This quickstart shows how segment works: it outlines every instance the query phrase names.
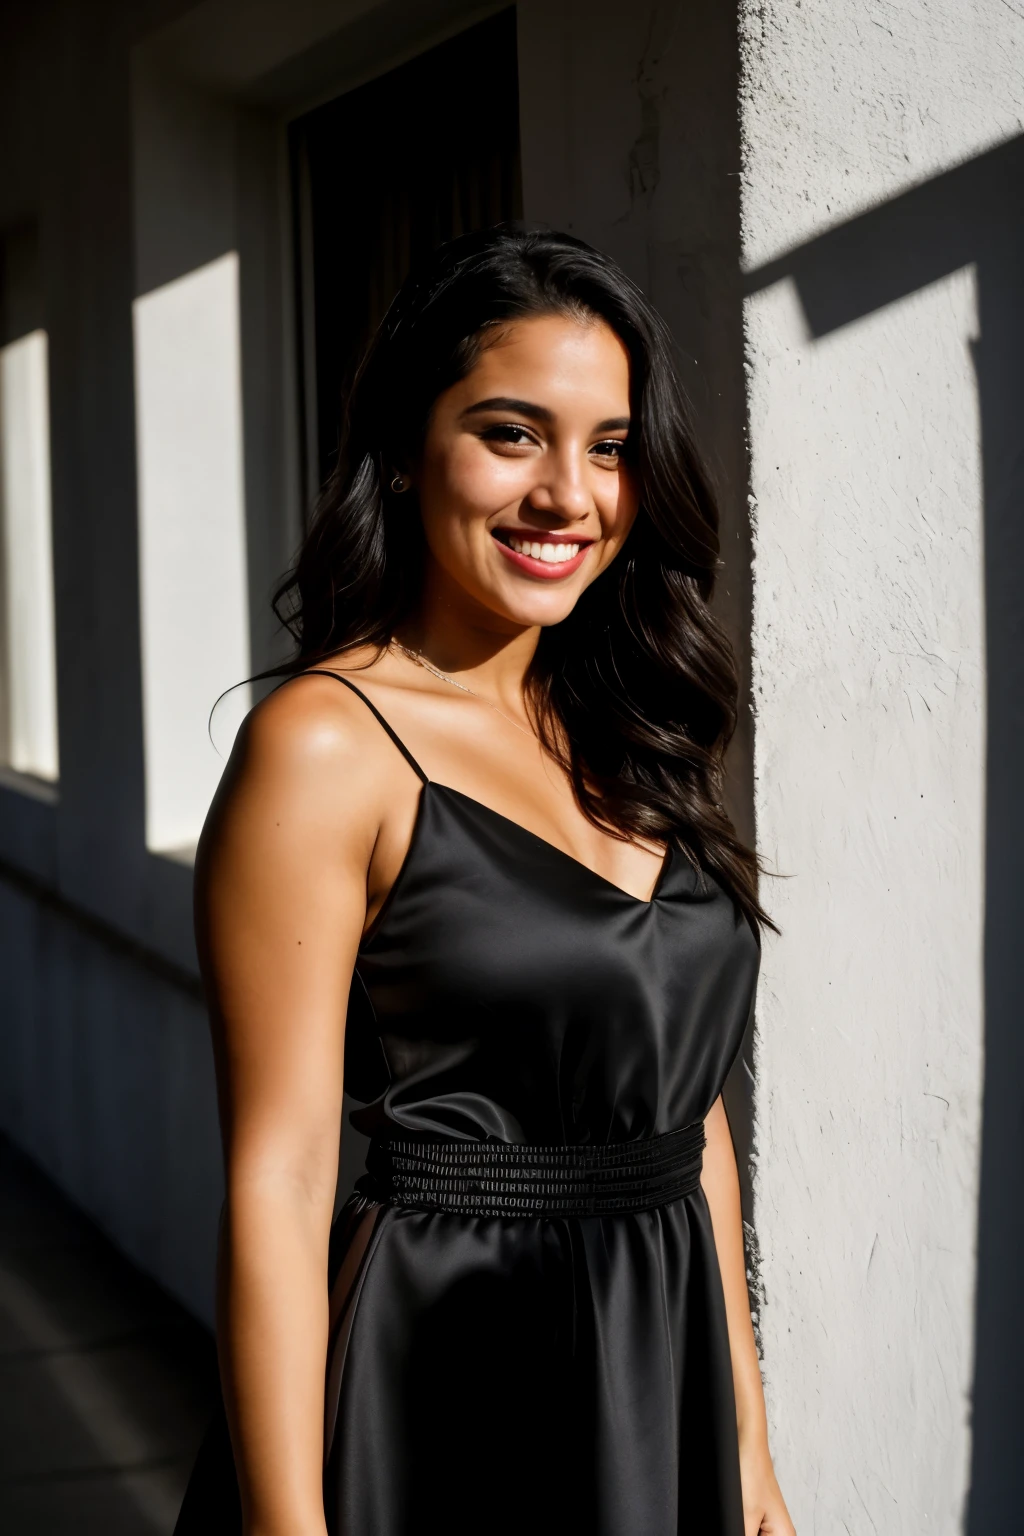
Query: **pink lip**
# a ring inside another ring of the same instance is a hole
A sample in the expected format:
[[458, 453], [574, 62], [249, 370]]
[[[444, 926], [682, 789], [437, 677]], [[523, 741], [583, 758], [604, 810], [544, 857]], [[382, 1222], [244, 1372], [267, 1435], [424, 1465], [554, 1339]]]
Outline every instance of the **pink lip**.
[[[579, 542], [581, 547], [577, 555], [569, 560], [555, 564], [548, 563], [527, 555], [520, 554], [492, 534], [494, 541], [503, 555], [524, 573], [546, 580], [558, 580], [572, 574], [579, 569], [585, 559], [591, 542], [563, 535], [547, 534], [524, 529], [521, 534], [524, 539], [528, 536], [532, 542], [547, 543], [568, 543]], [[520, 530], [501, 530], [506, 532], [513, 531], [518, 534]]]

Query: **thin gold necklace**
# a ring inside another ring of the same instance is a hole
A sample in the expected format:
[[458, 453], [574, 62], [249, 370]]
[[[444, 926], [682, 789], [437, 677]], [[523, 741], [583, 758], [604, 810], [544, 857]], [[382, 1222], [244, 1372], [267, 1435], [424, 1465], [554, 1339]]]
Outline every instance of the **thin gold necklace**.
[[534, 732], [517, 722], [486, 696], [479, 693], [430, 663], [420, 652], [412, 650], [396, 640], [392, 640], [392, 644], [406, 657], [435, 677], [483, 702], [515, 728], [528, 736], [537, 744], [538, 739]]

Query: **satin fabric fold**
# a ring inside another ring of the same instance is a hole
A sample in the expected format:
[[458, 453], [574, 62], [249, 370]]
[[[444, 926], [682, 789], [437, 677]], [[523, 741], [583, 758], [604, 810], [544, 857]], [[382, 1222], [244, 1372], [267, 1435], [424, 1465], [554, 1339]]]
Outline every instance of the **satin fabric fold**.
[[374, 1206], [357, 1196], [348, 1208], [356, 1220], [375, 1224], [376, 1238], [344, 1342], [344, 1369], [328, 1371], [337, 1393], [327, 1410], [336, 1427], [324, 1476], [330, 1531], [341, 1533], [474, 1533], [608, 1536], [743, 1535], [735, 1419], [723, 1300], [706, 1204], [701, 1194], [641, 1215], [568, 1221], [463, 1217]]

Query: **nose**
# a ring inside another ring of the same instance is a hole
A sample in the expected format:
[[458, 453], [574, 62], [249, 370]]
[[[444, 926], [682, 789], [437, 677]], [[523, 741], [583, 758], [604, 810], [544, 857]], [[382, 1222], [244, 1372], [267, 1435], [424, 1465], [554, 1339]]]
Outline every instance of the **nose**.
[[539, 462], [539, 475], [527, 498], [529, 505], [536, 511], [552, 514], [567, 523], [584, 517], [593, 509], [593, 501], [587, 482], [585, 453], [567, 444], [562, 450], [545, 454]]

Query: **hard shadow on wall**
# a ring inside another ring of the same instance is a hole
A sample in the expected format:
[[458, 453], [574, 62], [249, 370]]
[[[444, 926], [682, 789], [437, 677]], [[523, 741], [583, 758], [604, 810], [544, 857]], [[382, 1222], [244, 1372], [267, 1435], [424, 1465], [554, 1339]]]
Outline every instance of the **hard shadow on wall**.
[[1021, 1028], [1024, 808], [1019, 766], [1024, 754], [1024, 249], [1024, 141], [1023, 135], [855, 218], [749, 274], [749, 294], [786, 278], [794, 280], [812, 336], [817, 340], [971, 264], [976, 272], [980, 336], [973, 349], [981, 423], [987, 676], [984, 1001], [985, 1014], [983, 1115], [978, 1230], [972, 1468], [966, 1536], [1013, 1529], [1019, 1517], [1018, 1459], [1020, 1426], [1024, 1419], [1024, 1339], [1019, 1320], [1019, 1276], [1024, 1266], [1024, 1212], [1017, 1178], [1024, 1161], [1024, 1033]]

